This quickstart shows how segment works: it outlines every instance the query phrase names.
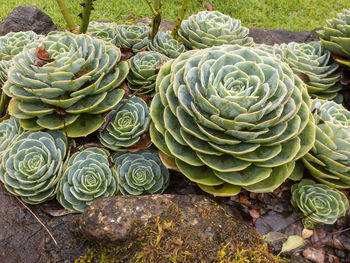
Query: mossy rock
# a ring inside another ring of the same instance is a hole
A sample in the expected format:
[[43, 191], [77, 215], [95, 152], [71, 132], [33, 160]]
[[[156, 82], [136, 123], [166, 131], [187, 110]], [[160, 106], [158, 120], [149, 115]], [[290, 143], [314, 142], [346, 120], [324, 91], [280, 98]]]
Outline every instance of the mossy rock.
[[78, 222], [81, 233], [97, 245], [84, 257], [79, 258], [75, 262], [176, 262], [282, 262], [280, 259], [270, 254], [267, 248], [257, 231], [238, 219], [230, 216], [215, 202], [203, 196], [195, 195], [154, 195], [150, 196], [121, 196], [102, 199], [98, 200], [81, 215]]

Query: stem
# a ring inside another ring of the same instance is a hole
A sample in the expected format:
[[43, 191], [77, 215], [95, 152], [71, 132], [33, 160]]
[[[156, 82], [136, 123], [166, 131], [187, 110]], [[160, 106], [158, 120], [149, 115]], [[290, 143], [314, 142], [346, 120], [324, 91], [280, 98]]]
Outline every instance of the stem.
[[154, 16], [155, 14], [156, 16], [156, 12], [157, 13], [152, 4], [151, 0], [145, 0], [146, 4], [147, 3], [151, 10]]
[[87, 30], [89, 23], [91, 12], [91, 11], [93, 8], [93, 1], [95, 0], [84, 0], [84, 5], [82, 15], [82, 20], [81, 25], [79, 29], [79, 34], [88, 32], [87, 31]]
[[153, 9], [157, 12], [155, 13], [154, 13], [151, 24], [151, 28], [152, 28], [150, 36], [151, 41], [153, 40], [157, 33], [158, 32], [161, 21], [161, 0], [154, 0], [153, 3]]
[[60, 10], [67, 24], [67, 28], [70, 30], [74, 30], [76, 27], [76, 26], [72, 17], [64, 1], [65, 0], [56, 0], [58, 5], [59, 5]]
[[186, 12], [189, 5], [189, 0], [183, 0], [182, 8], [181, 9], [178, 16], [176, 21], [175, 24], [173, 31], [171, 32], [171, 36], [175, 39], [177, 40], [178, 38], [178, 31], [183, 20]]

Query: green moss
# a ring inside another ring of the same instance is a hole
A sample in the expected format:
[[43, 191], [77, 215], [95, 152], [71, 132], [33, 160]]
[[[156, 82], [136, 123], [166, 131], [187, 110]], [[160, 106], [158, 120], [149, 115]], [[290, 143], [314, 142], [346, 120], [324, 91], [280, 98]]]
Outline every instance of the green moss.
[[[75, 263], [99, 262], [103, 263], [132, 262], [138, 263], [149, 262], [195, 262], [199, 259], [205, 259], [205, 262], [226, 263], [244, 263], [249, 262], [266, 263], [270, 262], [281, 263], [289, 262], [270, 254], [267, 249], [267, 245], [263, 243], [256, 232], [244, 225], [239, 225], [234, 221], [226, 218], [220, 222], [226, 222], [226, 224], [222, 224], [222, 231], [216, 233], [212, 240], [205, 240], [208, 242], [203, 242], [202, 234], [205, 230], [199, 228], [203, 223], [213, 221], [218, 221], [218, 217], [223, 215], [219, 207], [214, 211], [208, 209], [203, 205], [199, 204], [197, 208], [201, 210], [202, 219], [206, 221], [196, 225], [189, 231], [188, 226], [184, 221], [189, 219], [184, 217], [182, 213], [175, 204], [170, 209], [159, 216], [153, 217], [146, 226], [141, 222], [136, 222], [134, 226], [134, 240], [126, 242], [120, 246], [116, 246], [112, 248], [100, 247], [96, 247], [88, 252], [85, 256], [76, 260]], [[228, 241], [223, 245], [222, 240]]]

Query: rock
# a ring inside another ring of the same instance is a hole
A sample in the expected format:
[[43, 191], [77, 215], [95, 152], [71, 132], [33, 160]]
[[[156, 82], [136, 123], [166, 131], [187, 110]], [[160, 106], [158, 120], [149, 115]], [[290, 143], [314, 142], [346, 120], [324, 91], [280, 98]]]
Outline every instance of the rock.
[[[236, 218], [228, 216], [218, 204], [204, 196], [196, 195], [149, 195], [147, 196], [120, 196], [100, 199], [93, 203], [78, 219], [79, 229], [86, 238], [105, 247], [102, 251], [104, 258], [123, 258], [122, 262], [135, 262], [137, 255], [142, 262], [170, 262], [166, 259], [176, 262], [217, 262], [245, 256], [249, 259], [253, 259], [253, 253], [268, 262], [274, 262], [260, 236], [255, 230]], [[242, 249], [247, 249], [247, 251], [242, 254]]]
[[[170, 31], [174, 29], [174, 23], [170, 21], [162, 19], [161, 21], [160, 28], [161, 30], [166, 31]], [[148, 25], [152, 25], [151, 24], [152, 17], [145, 17], [135, 21], [138, 23], [143, 23]]]
[[318, 40], [318, 38], [315, 31], [319, 29], [315, 29], [312, 31], [291, 31], [279, 28], [271, 29], [264, 29], [250, 28], [249, 36], [253, 38], [255, 43], [260, 44], [266, 44], [270, 45], [277, 44], [293, 42], [303, 43], [304, 42], [309, 42]]
[[32, 210], [48, 228], [58, 243], [57, 247], [39, 222], [34, 217], [17, 199], [7, 192], [1, 182], [0, 185], [0, 262], [13, 263], [17, 262], [36, 263], [59, 262], [72, 262], [77, 258], [85, 254], [88, 248], [86, 241], [77, 238], [77, 229], [73, 222], [76, 215], [71, 214], [60, 217], [50, 217], [42, 211], [42, 208], [48, 204], [33, 206], [29, 206]]
[[28, 31], [32, 30], [38, 34], [46, 34], [51, 31], [58, 30], [50, 17], [35, 6], [18, 6], [8, 15], [4, 22], [0, 24], [0, 36], [5, 35], [10, 32]]

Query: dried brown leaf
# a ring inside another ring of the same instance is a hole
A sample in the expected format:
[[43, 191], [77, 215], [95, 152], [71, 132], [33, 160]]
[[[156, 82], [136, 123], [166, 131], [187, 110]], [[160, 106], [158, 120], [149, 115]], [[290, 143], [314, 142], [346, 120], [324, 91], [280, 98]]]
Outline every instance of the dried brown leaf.
[[121, 61], [125, 61], [129, 59], [135, 55], [135, 54], [132, 50], [131, 48], [127, 47], [119, 47], [121, 51]]
[[255, 222], [257, 218], [258, 219], [260, 216], [260, 211], [256, 209], [252, 209], [248, 211], [250, 212], [249, 213], [253, 219], [253, 222]]
[[44, 43], [43, 45], [36, 48], [36, 56], [40, 59], [48, 62], [52, 62], [56, 60], [55, 59], [51, 59], [50, 56], [50, 55], [46, 50], [46, 46]]
[[136, 94], [136, 97], [138, 97], [145, 101], [147, 103], [151, 100], [152, 96], [145, 94]]
[[309, 78], [306, 74], [302, 73], [297, 73], [299, 74], [295, 74], [306, 84], [309, 83], [310, 79]]
[[164, 61], [164, 62], [157, 66], [156, 69], [156, 73], [158, 73], [163, 65], [168, 61]]
[[333, 238], [329, 239], [326, 244], [326, 245], [337, 249], [344, 250], [345, 250], [345, 248], [340, 240], [333, 236]]
[[76, 212], [70, 210], [64, 209], [55, 210], [53, 209], [46, 209], [43, 211], [51, 216], [56, 217], [64, 216], [69, 214], [76, 213]]
[[142, 133], [140, 140], [134, 145], [126, 149], [131, 152], [135, 152], [149, 147], [151, 143], [151, 139], [149, 135], [150, 134], [145, 133], [143, 135]]
[[324, 248], [314, 247], [308, 247], [302, 251], [304, 252], [302, 253], [305, 258], [313, 262], [318, 263], [324, 263], [325, 261], [325, 252]]

